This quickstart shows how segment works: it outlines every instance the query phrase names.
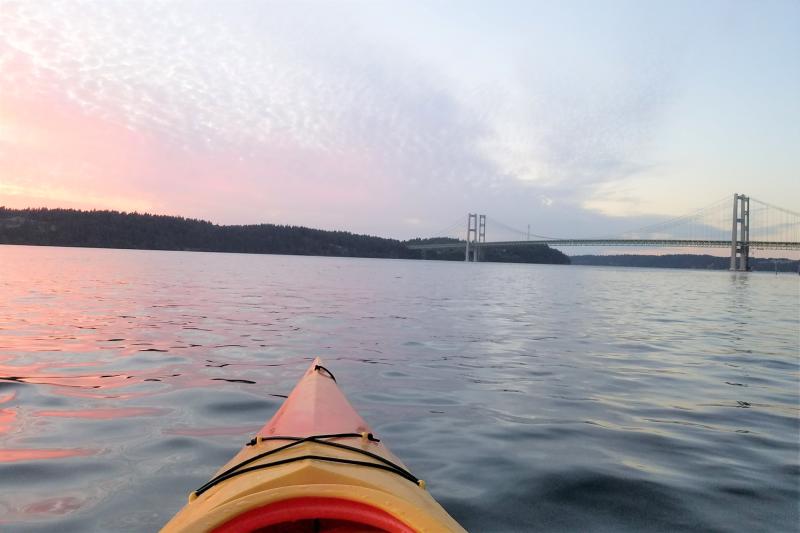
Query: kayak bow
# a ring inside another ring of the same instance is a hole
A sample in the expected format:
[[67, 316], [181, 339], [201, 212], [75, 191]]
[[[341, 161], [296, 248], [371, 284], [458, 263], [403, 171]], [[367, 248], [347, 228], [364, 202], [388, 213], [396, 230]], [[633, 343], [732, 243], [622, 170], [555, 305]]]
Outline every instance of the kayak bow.
[[425, 490], [425, 483], [414, 476], [373, 433], [368, 424], [359, 416], [338, 387], [334, 378], [317, 357], [276, 413], [249, 443], [208, 482], [191, 493], [187, 505], [162, 529], [162, 533], [210, 532], [227, 533], [251, 531], [267, 532], [369, 532], [386, 531], [396, 533], [429, 532], [465, 532]]

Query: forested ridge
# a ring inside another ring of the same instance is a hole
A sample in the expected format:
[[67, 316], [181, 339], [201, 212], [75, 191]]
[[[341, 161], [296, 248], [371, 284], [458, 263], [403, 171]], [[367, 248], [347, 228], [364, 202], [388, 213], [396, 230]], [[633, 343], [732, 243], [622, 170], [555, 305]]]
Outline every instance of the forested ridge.
[[[133, 249], [198, 251], [355, 257], [422, 259], [423, 253], [409, 249], [404, 241], [341, 231], [330, 231], [297, 226], [269, 224], [241, 225], [218, 225], [207, 221], [174, 216], [99, 210], [51, 209], [45, 208], [15, 209], [0, 207], [0, 244], [12, 244]], [[488, 251], [481, 260], [540, 263], [569, 263], [567, 256], [546, 246], [521, 252], [511, 249], [505, 253], [499, 250]], [[456, 253], [425, 253], [425, 259], [463, 260], [463, 251]], [[415, 243], [436, 241], [414, 239]]]

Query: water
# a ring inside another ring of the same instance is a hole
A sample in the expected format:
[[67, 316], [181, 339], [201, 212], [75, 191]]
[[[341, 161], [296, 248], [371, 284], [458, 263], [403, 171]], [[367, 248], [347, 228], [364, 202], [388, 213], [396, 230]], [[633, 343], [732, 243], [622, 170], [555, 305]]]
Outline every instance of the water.
[[324, 358], [355, 406], [452, 515], [471, 531], [796, 531], [800, 524], [799, 399], [800, 287], [797, 276], [686, 271], [408, 261], [0, 246], [0, 493], [0, 528], [4, 531], [154, 531], [270, 417], [315, 354]]

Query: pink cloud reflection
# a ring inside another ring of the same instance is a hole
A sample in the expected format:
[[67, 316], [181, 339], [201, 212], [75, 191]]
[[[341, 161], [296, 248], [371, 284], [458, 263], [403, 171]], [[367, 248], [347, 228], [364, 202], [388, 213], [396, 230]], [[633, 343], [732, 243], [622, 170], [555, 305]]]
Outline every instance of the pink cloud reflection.
[[97, 450], [75, 448], [73, 449], [45, 449], [23, 448], [11, 448], [9, 449], [0, 449], [0, 462], [12, 462], [41, 460], [56, 459], [70, 457], [80, 457], [98, 454]]
[[60, 410], [51, 410], [34, 412], [31, 416], [46, 417], [76, 418], [95, 419], [100, 420], [157, 415], [165, 413], [167, 409], [149, 408], [109, 408], [107, 409]]

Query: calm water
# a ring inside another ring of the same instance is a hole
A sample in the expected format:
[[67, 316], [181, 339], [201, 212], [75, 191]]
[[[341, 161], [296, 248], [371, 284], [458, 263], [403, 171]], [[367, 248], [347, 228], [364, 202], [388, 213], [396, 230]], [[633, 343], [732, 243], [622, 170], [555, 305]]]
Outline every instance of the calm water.
[[0, 419], [0, 528], [4, 531], [156, 531], [185, 501], [187, 492], [205, 482], [277, 408], [315, 354], [324, 358], [355, 406], [457, 519], [471, 531], [663, 531], [796, 531], [800, 523], [799, 404], [800, 276], [598, 268], [0, 246]]

